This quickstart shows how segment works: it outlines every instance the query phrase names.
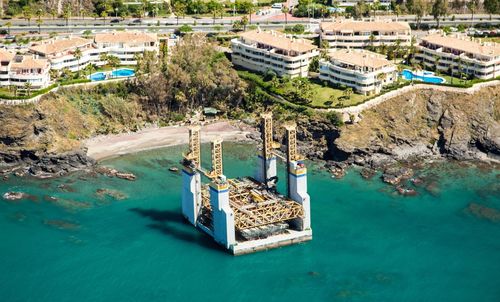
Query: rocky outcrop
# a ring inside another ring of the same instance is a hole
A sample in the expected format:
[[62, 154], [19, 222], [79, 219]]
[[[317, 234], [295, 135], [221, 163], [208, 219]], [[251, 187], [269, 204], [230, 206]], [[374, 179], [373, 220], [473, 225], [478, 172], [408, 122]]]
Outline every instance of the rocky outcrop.
[[88, 133], [88, 123], [75, 110], [63, 105], [56, 100], [52, 99], [36, 105], [14, 106], [0, 106], [0, 156], [0, 166], [7, 166], [1, 169], [4, 173], [14, 172], [18, 175], [23, 175], [27, 173], [39, 177], [59, 176], [72, 171], [88, 167], [94, 164], [93, 160], [86, 156], [84, 151], [80, 149], [78, 138], [83, 137]]
[[389, 165], [395, 160], [404, 160], [412, 158], [432, 158], [443, 157], [461, 160], [478, 159], [489, 159], [500, 160], [500, 86], [487, 87], [473, 94], [427, 90], [406, 93], [364, 112], [362, 120], [355, 124], [344, 126], [341, 130], [338, 138], [333, 141], [333, 150], [338, 150], [352, 162], [358, 157], [363, 157], [367, 165], [372, 166]]

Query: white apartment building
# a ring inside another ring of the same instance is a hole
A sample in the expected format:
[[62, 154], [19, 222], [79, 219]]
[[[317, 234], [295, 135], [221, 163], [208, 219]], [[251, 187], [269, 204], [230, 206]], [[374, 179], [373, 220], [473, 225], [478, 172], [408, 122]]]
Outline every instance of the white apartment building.
[[397, 75], [396, 66], [382, 55], [372, 52], [364, 50], [352, 50], [342, 49], [328, 54], [329, 59], [320, 61], [320, 79], [326, 81], [336, 84], [351, 87], [357, 92], [366, 95], [375, 94], [380, 92], [382, 87], [393, 82], [397, 79]]
[[265, 72], [271, 70], [280, 76], [287, 75], [291, 77], [305, 77], [308, 75], [309, 67], [312, 58], [319, 55], [317, 47], [308, 40], [290, 38], [272, 31], [270, 32], [255, 30], [242, 33], [239, 38], [236, 38], [231, 41], [232, 47], [232, 64], [251, 70], [261, 72]]
[[50, 66], [48, 61], [44, 59], [36, 59], [31, 56], [22, 56], [14, 54], [4, 50], [0, 50], [0, 86], [7, 87], [12, 86], [16, 86], [20, 88], [24, 88], [26, 83], [29, 82], [32, 90], [42, 89], [50, 85], [50, 76], [49, 74]]
[[[90, 63], [95, 63], [98, 59], [99, 54], [94, 49], [92, 40], [78, 37], [70, 37], [68, 38], [51, 40], [43, 42], [40, 44], [30, 47], [30, 52], [41, 58], [49, 60], [52, 69], [59, 70], [66, 68], [74, 72], [82, 69]], [[81, 58], [78, 60], [75, 56], [76, 49], [80, 49], [81, 53]]]
[[322, 22], [320, 25], [320, 35], [321, 41], [327, 41], [330, 49], [356, 48], [361, 49], [371, 46], [377, 47], [383, 45], [395, 45], [398, 40], [401, 46], [409, 46], [411, 42], [411, 28], [407, 22], [381, 21], [366, 21], [344, 20], [333, 22]]
[[159, 51], [159, 42], [157, 34], [153, 33], [134, 32], [116, 31], [117, 32], [105, 33], [99, 33], [95, 35], [94, 42], [94, 46], [99, 53], [105, 52], [109, 55], [113, 55], [119, 58], [121, 65], [136, 65], [135, 55], [144, 53], [146, 51], [152, 51], [158, 53]]
[[462, 72], [471, 76], [482, 79], [490, 79], [500, 76], [500, 71], [498, 66], [500, 63], [500, 45], [493, 42], [482, 43], [464, 35], [455, 34], [447, 36], [440, 33], [433, 33], [423, 38], [417, 47], [419, 51], [416, 55], [416, 59], [429, 68], [435, 68], [440, 71], [446, 73], [452, 73], [456, 75]]
[[[137, 32], [113, 32], [109, 33], [97, 33], [94, 40], [77, 37], [71, 37], [46, 41], [34, 46], [30, 47], [30, 52], [41, 58], [50, 60], [52, 69], [59, 70], [66, 68], [73, 72], [84, 69], [89, 64], [93, 64], [97, 66], [101, 66], [107, 63], [101, 60], [101, 54], [104, 53], [118, 57], [121, 65], [134, 65], [137, 63], [134, 56], [145, 51], [152, 51], [159, 52], [159, 45], [158, 38], [156, 34]], [[82, 54], [79, 59], [74, 55], [78, 48]]]

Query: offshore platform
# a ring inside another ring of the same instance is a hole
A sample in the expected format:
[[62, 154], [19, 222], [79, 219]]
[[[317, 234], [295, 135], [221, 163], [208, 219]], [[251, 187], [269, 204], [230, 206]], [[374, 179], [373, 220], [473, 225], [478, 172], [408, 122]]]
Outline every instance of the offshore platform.
[[[201, 165], [200, 134], [200, 126], [189, 127], [189, 152], [183, 155], [183, 172], [182, 213], [189, 222], [209, 235], [218, 243], [235, 255], [245, 254], [311, 240], [312, 236], [310, 212], [310, 198], [307, 192], [307, 170], [304, 164], [304, 158], [298, 154], [296, 142], [296, 126], [292, 124], [286, 126], [287, 155], [283, 156], [278, 151], [280, 144], [273, 141], [273, 122], [271, 113], [261, 114], [261, 132], [263, 143], [262, 150], [258, 155], [258, 165], [254, 179], [250, 177], [227, 179], [223, 173], [222, 152], [222, 140], [216, 140], [211, 143], [212, 166], [210, 171], [203, 169]], [[287, 172], [287, 197], [280, 194], [276, 191], [277, 176], [277, 161], [278, 157], [286, 162]], [[211, 181], [207, 184], [202, 184], [202, 174]]]

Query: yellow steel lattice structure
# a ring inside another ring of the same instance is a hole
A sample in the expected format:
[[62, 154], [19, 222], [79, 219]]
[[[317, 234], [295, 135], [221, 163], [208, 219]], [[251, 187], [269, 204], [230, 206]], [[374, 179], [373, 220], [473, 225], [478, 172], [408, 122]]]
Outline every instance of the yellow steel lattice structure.
[[288, 162], [292, 161], [296, 161], [303, 160], [303, 156], [299, 155], [297, 151], [297, 141], [296, 136], [297, 132], [295, 124], [290, 124], [285, 126], [287, 138], [287, 158]]
[[[235, 229], [240, 230], [262, 226], [286, 221], [297, 218], [303, 217], [303, 208], [298, 202], [273, 195], [266, 191], [259, 190], [256, 184], [247, 179], [227, 179], [230, 186], [229, 191], [230, 206], [234, 213]], [[207, 210], [206, 213], [211, 213], [210, 198], [207, 186], [202, 193], [202, 201], [203, 207]]]
[[200, 145], [201, 141], [200, 134], [200, 126], [191, 126], [193, 127], [189, 127], [189, 153], [184, 155], [185, 159], [191, 162], [194, 167], [194, 168], [199, 169], [201, 168], [201, 156]]
[[211, 150], [212, 154], [212, 168], [211, 172], [206, 175], [208, 177], [212, 179], [215, 179], [223, 175], [223, 171], [222, 150], [222, 139], [219, 139], [212, 142]]
[[262, 155], [264, 159], [268, 159], [272, 157], [273, 143], [273, 128], [272, 113], [268, 112], [270, 113], [262, 113], [261, 116], [261, 121], [263, 145], [263, 151]]

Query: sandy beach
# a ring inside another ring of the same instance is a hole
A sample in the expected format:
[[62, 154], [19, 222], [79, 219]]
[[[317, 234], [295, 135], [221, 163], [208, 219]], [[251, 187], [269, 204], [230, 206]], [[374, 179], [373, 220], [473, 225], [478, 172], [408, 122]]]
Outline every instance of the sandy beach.
[[[159, 128], [150, 128], [142, 130], [138, 132], [113, 135], [100, 136], [87, 140], [84, 144], [87, 149], [87, 155], [96, 160], [100, 160], [124, 154], [157, 148], [179, 145], [188, 143], [188, 126], [170, 126]], [[221, 121], [202, 126], [201, 135], [202, 143], [209, 142], [217, 138], [221, 138], [225, 141], [248, 141], [247, 135], [253, 131], [245, 125], [235, 122]]]

